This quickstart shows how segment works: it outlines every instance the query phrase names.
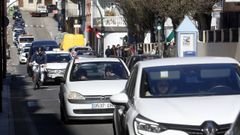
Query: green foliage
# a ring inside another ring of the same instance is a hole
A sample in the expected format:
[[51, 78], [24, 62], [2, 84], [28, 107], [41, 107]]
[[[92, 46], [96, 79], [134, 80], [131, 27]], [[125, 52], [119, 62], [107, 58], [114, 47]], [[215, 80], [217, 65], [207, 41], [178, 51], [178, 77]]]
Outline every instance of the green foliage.
[[[186, 15], [188, 15], [194, 17], [197, 21], [201, 19], [197, 18], [200, 14], [211, 14], [212, 8], [212, 7], [215, 3], [221, 1], [219, 0], [115, 0], [117, 1], [124, 12], [123, 16], [124, 16], [128, 25], [128, 28], [132, 31], [136, 33], [140, 33], [148, 31], [152, 29], [154, 25], [155, 20], [157, 17], [161, 17], [163, 21], [165, 17], [168, 17], [172, 18], [175, 28], [177, 27], [184, 17]], [[203, 23], [205, 22], [200, 22]]]

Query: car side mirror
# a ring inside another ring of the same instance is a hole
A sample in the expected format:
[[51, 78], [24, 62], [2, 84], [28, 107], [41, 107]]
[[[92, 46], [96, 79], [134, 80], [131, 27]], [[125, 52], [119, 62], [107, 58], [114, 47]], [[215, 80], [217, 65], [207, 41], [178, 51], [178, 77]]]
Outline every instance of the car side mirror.
[[117, 105], [121, 105], [125, 106], [128, 102], [128, 100], [129, 100], [127, 95], [124, 93], [118, 93], [120, 94], [112, 95], [110, 98], [110, 102], [113, 104]]

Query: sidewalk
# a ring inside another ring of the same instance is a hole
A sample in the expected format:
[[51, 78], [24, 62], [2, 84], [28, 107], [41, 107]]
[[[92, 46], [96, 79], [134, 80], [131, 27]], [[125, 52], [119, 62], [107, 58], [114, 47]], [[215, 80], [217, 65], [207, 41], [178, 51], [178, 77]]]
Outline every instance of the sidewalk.
[[9, 84], [10, 86], [11, 76], [9, 75], [8, 74], [4, 80], [3, 81], [2, 101], [2, 112], [0, 114], [0, 134], [3, 135], [12, 135], [16, 134], [14, 132], [14, 124], [12, 112], [11, 108], [10, 99], [11, 101], [10, 96], [10, 89]]

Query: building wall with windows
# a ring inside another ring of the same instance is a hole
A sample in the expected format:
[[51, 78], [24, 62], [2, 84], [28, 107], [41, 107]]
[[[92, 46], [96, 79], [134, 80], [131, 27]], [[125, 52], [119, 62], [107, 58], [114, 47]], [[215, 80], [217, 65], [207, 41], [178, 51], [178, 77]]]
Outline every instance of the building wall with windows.
[[[102, 48], [104, 52], [109, 44], [110, 46], [119, 44], [121, 47], [123, 44], [123, 39], [127, 34], [128, 33], [127, 24], [126, 24], [121, 10], [119, 6], [115, 1], [116, 0], [91, 0], [91, 3], [86, 6], [91, 8], [90, 13], [91, 13], [90, 25], [89, 25], [89, 21], [87, 18], [87, 22], [89, 26], [95, 30], [92, 32], [100, 32], [102, 33], [102, 37], [98, 39], [96, 39], [95, 46], [104, 47]], [[104, 41], [102, 46], [101, 42], [101, 38], [105, 38], [103, 39]], [[86, 13], [88, 13], [89, 12], [88, 8]]]
[[23, 10], [30, 11], [36, 11], [37, 4], [43, 5], [54, 4], [55, 4], [55, 0], [22, 0], [22, 4], [23, 3], [21, 7], [19, 7]]

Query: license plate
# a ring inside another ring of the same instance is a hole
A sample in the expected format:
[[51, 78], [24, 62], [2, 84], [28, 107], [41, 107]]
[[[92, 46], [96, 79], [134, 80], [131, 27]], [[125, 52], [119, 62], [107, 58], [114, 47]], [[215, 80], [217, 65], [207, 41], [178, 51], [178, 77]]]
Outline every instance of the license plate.
[[114, 105], [110, 103], [93, 103], [92, 106], [93, 109], [103, 109], [110, 108], [114, 108]]

